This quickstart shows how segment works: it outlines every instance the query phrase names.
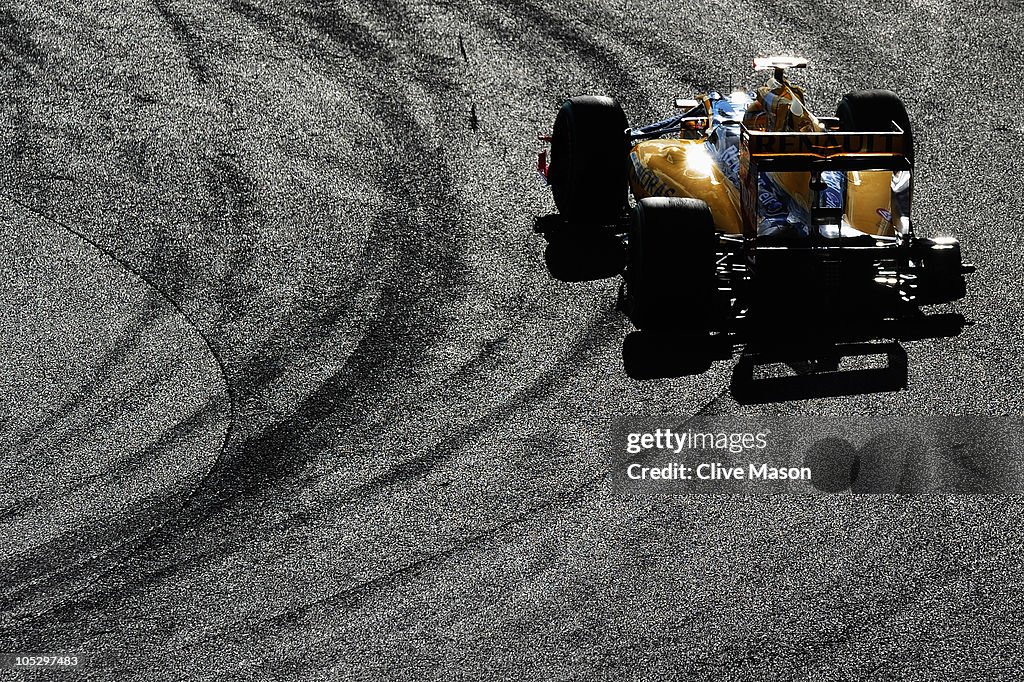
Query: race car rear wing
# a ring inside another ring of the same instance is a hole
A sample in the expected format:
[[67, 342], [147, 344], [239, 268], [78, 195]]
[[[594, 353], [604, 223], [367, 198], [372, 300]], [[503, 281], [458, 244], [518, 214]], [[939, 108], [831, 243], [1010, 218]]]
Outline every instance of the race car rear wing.
[[904, 130], [892, 122], [892, 130], [887, 132], [844, 132], [837, 129], [827, 129], [822, 132], [772, 132], [741, 128], [741, 154], [759, 171], [889, 170], [893, 171], [910, 170], [910, 164], [906, 157]]
[[[825, 129], [821, 132], [767, 132], [741, 127], [740, 167], [741, 214], [745, 238], [755, 237], [758, 229], [759, 177], [762, 172], [809, 172], [809, 189], [824, 189], [820, 173], [828, 171], [913, 171], [908, 157], [904, 131], [894, 122], [887, 132], [845, 132], [840, 130], [838, 119], [822, 119]], [[843, 209], [817, 207], [817, 197], [810, 208], [812, 225], [822, 218], [839, 225]], [[897, 197], [897, 189], [894, 184], [892, 205], [909, 205], [911, 181], [908, 173], [906, 187], [899, 190], [901, 196]], [[879, 215], [886, 220], [897, 220], [893, 215]], [[908, 218], [905, 229], [910, 230]]]

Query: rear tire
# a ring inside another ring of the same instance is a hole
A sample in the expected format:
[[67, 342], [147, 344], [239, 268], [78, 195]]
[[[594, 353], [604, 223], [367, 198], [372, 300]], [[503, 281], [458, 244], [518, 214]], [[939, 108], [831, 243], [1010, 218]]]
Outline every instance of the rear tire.
[[907, 110], [901, 99], [891, 90], [876, 89], [852, 92], [845, 95], [837, 108], [836, 116], [840, 119], [840, 130], [850, 132], [886, 132], [891, 130], [891, 122], [895, 122], [904, 132], [905, 154], [912, 167], [914, 163], [913, 133]]
[[712, 216], [706, 203], [695, 199], [656, 197], [642, 199], [637, 206], [627, 245], [626, 286], [627, 311], [635, 326], [641, 330], [681, 332], [698, 337], [707, 335], [714, 325], [717, 294], [716, 267], [716, 238]]
[[627, 195], [628, 186], [627, 163], [628, 155], [627, 119], [620, 105], [609, 97], [581, 96], [565, 101], [556, 117], [551, 143], [551, 163], [548, 174], [557, 208], [563, 217], [574, 223], [610, 224], [615, 222], [628, 204]]

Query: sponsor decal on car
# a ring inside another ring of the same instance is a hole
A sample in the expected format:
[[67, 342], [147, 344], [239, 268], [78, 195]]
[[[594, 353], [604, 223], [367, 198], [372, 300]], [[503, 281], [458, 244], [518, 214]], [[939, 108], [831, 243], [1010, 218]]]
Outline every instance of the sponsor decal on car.
[[640, 194], [647, 196], [676, 196], [675, 190], [664, 183], [655, 172], [643, 165], [636, 152], [631, 152], [630, 157], [633, 168], [633, 172], [636, 186]]
[[903, 141], [900, 135], [893, 133], [880, 133], [870, 134], [825, 132], [821, 133], [756, 132], [750, 136], [751, 153], [760, 155], [783, 154], [808, 154], [827, 157], [843, 154], [894, 154], [903, 152]]

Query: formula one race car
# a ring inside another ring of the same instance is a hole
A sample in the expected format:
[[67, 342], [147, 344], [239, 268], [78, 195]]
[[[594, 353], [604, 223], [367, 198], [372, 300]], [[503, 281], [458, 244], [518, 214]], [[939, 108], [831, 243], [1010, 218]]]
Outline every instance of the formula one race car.
[[[771, 57], [754, 61], [754, 68], [773, 71], [766, 85], [753, 91], [738, 89], [725, 96], [714, 91], [675, 104], [683, 113], [639, 128], [630, 128], [620, 104], [608, 97], [578, 96], [562, 103], [551, 135], [542, 137], [551, 147], [539, 153], [538, 168], [552, 190], [558, 214], [538, 218], [536, 229], [552, 240], [571, 237], [580, 240], [615, 234], [626, 251], [618, 305], [638, 329], [669, 339], [679, 347], [742, 347], [741, 363], [776, 355], [812, 355], [825, 345], [914, 337], [911, 323], [922, 320], [921, 305], [954, 301], [965, 295], [965, 275], [974, 269], [962, 262], [959, 242], [951, 237], [923, 238], [915, 234], [910, 215], [914, 165], [913, 133], [905, 106], [895, 94], [886, 90], [853, 91], [841, 100], [835, 117], [816, 117], [806, 108], [804, 91], [787, 79], [786, 69], [805, 67], [808, 61], [793, 57]], [[637, 201], [630, 207], [629, 189]]]

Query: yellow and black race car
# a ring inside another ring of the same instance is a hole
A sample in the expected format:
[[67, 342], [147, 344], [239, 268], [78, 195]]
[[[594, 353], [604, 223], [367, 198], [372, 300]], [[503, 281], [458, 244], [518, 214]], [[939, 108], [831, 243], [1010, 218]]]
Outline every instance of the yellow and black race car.
[[742, 347], [745, 362], [775, 353], [798, 355], [829, 344], [922, 336], [920, 305], [949, 302], [965, 296], [965, 275], [974, 269], [963, 263], [957, 239], [916, 237], [910, 215], [914, 166], [913, 134], [905, 105], [887, 89], [852, 92], [842, 99], [834, 117], [817, 117], [806, 108], [804, 91], [787, 78], [787, 69], [805, 67], [807, 60], [783, 56], [754, 60], [754, 68], [773, 72], [765, 85], [754, 90], [735, 89], [726, 96], [713, 91], [675, 104], [683, 113], [633, 129], [619, 104], [609, 97], [583, 96], [563, 102], [547, 140], [551, 148], [540, 153], [537, 166], [552, 190], [558, 214], [538, 219], [537, 230], [552, 239], [618, 234], [625, 254], [619, 305], [638, 329], [696, 347]]

